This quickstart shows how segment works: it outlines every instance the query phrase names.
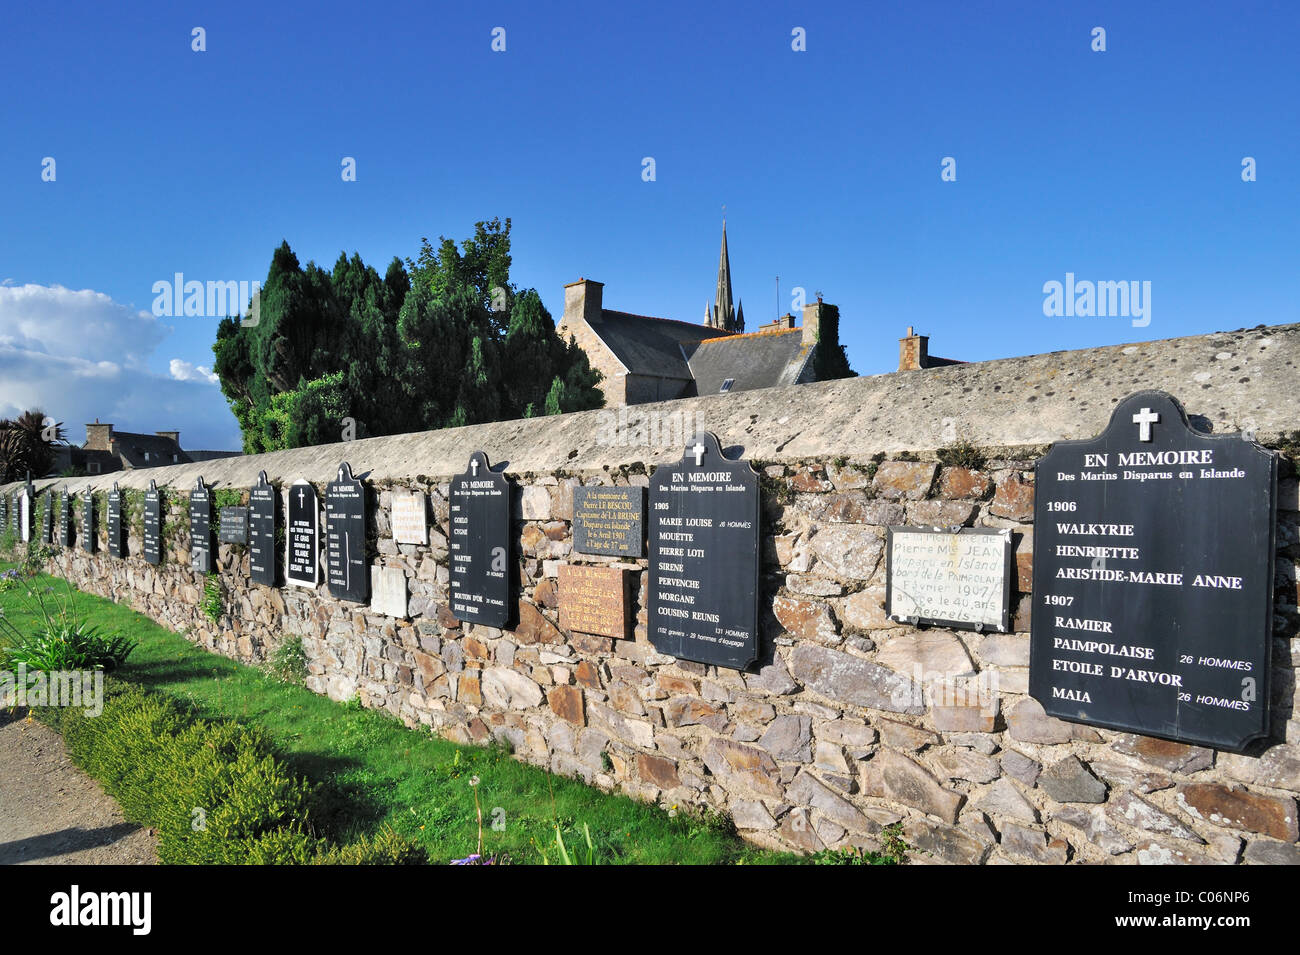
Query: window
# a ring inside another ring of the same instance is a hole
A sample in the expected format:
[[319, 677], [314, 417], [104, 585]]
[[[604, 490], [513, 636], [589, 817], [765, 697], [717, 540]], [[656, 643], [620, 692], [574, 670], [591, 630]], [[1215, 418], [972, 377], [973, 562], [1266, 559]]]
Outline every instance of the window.
[[730, 391], [734, 383], [734, 378], [727, 378], [722, 384], [719, 390], [719, 393], [726, 393]]
[[96, 462], [94, 463], [90, 463], [88, 467], [88, 472], [94, 474], [100, 473], [100, 464]]
[[178, 463], [179, 459], [179, 458], [178, 454], [174, 453], [173, 452], [172, 457], [173, 463]]
[[150, 459], [150, 452], [146, 451], [143, 454], [144, 461], [148, 462]]

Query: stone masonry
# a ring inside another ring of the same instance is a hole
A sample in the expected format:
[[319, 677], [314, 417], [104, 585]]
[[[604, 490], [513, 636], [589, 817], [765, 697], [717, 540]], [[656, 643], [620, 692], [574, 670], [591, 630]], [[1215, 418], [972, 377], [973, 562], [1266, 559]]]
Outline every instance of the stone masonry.
[[[1295, 701], [1300, 503], [1293, 458], [1283, 456], [1278, 520], [1272, 735], [1243, 756], [1052, 720], [1027, 693], [1033, 542], [1033, 463], [1047, 440], [1096, 433], [1116, 400], [1142, 387], [1165, 387], [1218, 431], [1251, 423], [1263, 440], [1294, 453], [1300, 398], [1255, 366], [1300, 359], [1300, 326], [1140, 345], [1150, 375], [1130, 381], [1097, 364], [1097, 351], [1028, 358], [1023, 383], [1014, 385], [1008, 362], [988, 363], [988, 378], [1019, 389], [1018, 413], [998, 425], [1000, 395], [962, 412], [980, 423], [958, 433], [979, 443], [954, 454], [955, 435], [939, 441], [925, 422], [910, 449], [898, 449], [901, 424], [864, 428], [864, 410], [887, 415], [877, 397], [903, 388], [902, 402], [947, 408], [981, 366], [957, 366], [742, 395], [642, 407], [646, 415], [689, 407], [703, 426], [743, 452], [762, 476], [763, 656], [749, 673], [709, 667], [662, 655], [645, 639], [646, 560], [618, 562], [641, 571], [634, 640], [564, 632], [558, 627], [558, 568], [562, 562], [615, 563], [572, 552], [573, 489], [580, 484], [647, 484], [647, 469], [680, 457], [680, 447], [624, 446], [539, 460], [538, 445], [561, 450], [592, 431], [593, 412], [160, 469], [121, 480], [165, 484], [174, 533], [159, 569], [142, 561], [138, 521], [131, 520], [127, 559], [58, 551], [50, 568], [84, 589], [126, 603], [218, 653], [255, 663], [292, 634], [304, 640], [312, 689], [339, 701], [353, 698], [460, 743], [507, 742], [518, 759], [664, 805], [713, 808], [728, 813], [741, 833], [758, 844], [807, 851], [846, 846], [878, 847], [882, 828], [898, 822], [919, 863], [1299, 863], [1296, 798], [1300, 793], [1300, 715]], [[217, 553], [224, 612], [215, 625], [200, 610], [204, 578], [188, 570], [183, 498], [200, 472], [230, 491], [251, 486], [259, 467], [284, 484], [303, 476], [323, 488], [341, 459], [369, 483], [370, 563], [402, 570], [410, 587], [409, 619], [394, 619], [316, 591], [251, 585], [246, 548], [222, 544]], [[1012, 634], [898, 626], [884, 616], [885, 528], [890, 525], [999, 527], [1014, 530], [1017, 591]], [[507, 631], [456, 622], [447, 609], [447, 482], [477, 446], [506, 465], [515, 480], [519, 625]], [[433, 505], [429, 546], [394, 544], [387, 519], [394, 490], [424, 491]], [[40, 485], [104, 490], [104, 480], [74, 479]], [[836, 402], [809, 402], [810, 389], [824, 389]], [[1083, 397], [1099, 411], [1075, 414]]]

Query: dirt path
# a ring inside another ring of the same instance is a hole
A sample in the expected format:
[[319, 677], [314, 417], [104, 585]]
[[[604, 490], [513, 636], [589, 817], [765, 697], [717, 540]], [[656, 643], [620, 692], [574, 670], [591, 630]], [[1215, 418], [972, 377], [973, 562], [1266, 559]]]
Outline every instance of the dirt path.
[[156, 837], [134, 824], [126, 822], [118, 806], [95, 781], [70, 762], [59, 734], [40, 723], [27, 720], [21, 709], [16, 715], [0, 709], [0, 864], [156, 864]]

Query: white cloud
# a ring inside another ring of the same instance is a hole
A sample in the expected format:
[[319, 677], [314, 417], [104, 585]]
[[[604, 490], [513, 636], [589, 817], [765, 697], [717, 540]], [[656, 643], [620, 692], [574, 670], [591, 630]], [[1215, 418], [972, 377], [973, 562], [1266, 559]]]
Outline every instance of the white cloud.
[[176, 358], [170, 362], [170, 377], [150, 371], [146, 362], [172, 331], [147, 312], [131, 309], [98, 292], [29, 284], [20, 286], [0, 286], [0, 416], [13, 416], [35, 407], [63, 422], [70, 441], [80, 444], [84, 437], [83, 424], [97, 420], [113, 423], [118, 430], [151, 433], [158, 430], [180, 430], [182, 447], [201, 449], [236, 449], [241, 443], [238, 428], [222, 395], [211, 386], [215, 378], [208, 369]]
[[218, 376], [205, 366], [197, 365], [178, 358], [171, 358], [169, 365], [170, 373], [173, 379], [180, 381], [205, 382], [212, 385], [216, 385], [220, 382]]

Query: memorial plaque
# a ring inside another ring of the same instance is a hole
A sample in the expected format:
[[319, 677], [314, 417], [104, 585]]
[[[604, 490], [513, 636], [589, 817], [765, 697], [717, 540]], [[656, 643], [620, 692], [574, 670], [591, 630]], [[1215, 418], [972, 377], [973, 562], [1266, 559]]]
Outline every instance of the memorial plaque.
[[247, 507], [239, 506], [229, 506], [219, 509], [219, 528], [218, 533], [220, 542], [247, 545], [249, 537], [249, 511]]
[[59, 498], [60, 503], [59, 532], [61, 542], [64, 547], [72, 547], [74, 543], [71, 496], [65, 487], [60, 493]]
[[398, 618], [405, 618], [407, 614], [407, 585], [406, 576], [402, 568], [371, 566], [371, 587], [372, 591], [371, 608], [374, 612]]
[[30, 483], [20, 491], [19, 502], [19, 537], [24, 542], [32, 541], [33, 503], [33, 494]]
[[54, 525], [54, 513], [56, 505], [56, 495], [51, 487], [44, 495], [42, 543], [55, 544]]
[[285, 552], [286, 568], [285, 574], [287, 583], [297, 586], [315, 588], [319, 582], [319, 511], [317, 494], [313, 486], [301, 478], [289, 488], [287, 497], [286, 544]]
[[108, 549], [111, 556], [120, 558], [125, 555], [121, 514], [122, 496], [118, 486], [115, 482], [108, 496]]
[[1097, 438], [1057, 442], [1037, 464], [1036, 476], [1030, 692], [1052, 717], [1222, 749], [1239, 750], [1268, 731], [1277, 458], [1244, 434], [1210, 435], [1192, 430], [1180, 402], [1164, 392], [1143, 391], [1119, 402], [1104, 433]]
[[892, 619], [912, 624], [1007, 632], [1010, 628], [1009, 607], [1012, 588], [1012, 533], [1010, 529], [963, 528], [953, 531], [919, 527], [889, 527], [887, 539], [886, 614]]
[[95, 521], [95, 500], [93, 488], [87, 488], [83, 493], [81, 529], [80, 528], [82, 546], [85, 552], [93, 554], [96, 550], [97, 544], [97, 531]]
[[632, 624], [631, 575], [626, 568], [564, 564], [559, 567], [558, 581], [559, 619], [560, 628], [566, 631], [602, 635], [623, 639], [630, 637]]
[[649, 498], [649, 544], [648, 627], [650, 640], [659, 651], [679, 658], [743, 670], [758, 658], [759, 532], [760, 528], [758, 475], [746, 461], [725, 459], [715, 436], [705, 431], [691, 440], [680, 463], [659, 467], [651, 479]]
[[258, 484], [250, 490], [249, 506], [248, 537], [251, 580], [255, 583], [273, 587], [276, 583], [276, 496], [274, 487], [270, 484], [264, 470], [259, 472]]
[[362, 603], [367, 601], [369, 594], [369, 575], [366, 568], [365, 549], [366, 538], [365, 491], [362, 481], [353, 479], [349, 464], [345, 462], [339, 466], [336, 480], [326, 486], [326, 551], [327, 583], [331, 594], [340, 599]]
[[428, 526], [425, 495], [421, 493], [408, 493], [393, 491], [391, 495], [391, 504], [390, 519], [394, 542], [422, 545], [428, 545]]
[[162, 537], [161, 494], [152, 478], [144, 496], [144, 504], [142, 534], [142, 549], [145, 562], [155, 566], [160, 566], [162, 550], [161, 541]]
[[190, 541], [191, 566], [194, 571], [206, 574], [212, 572], [212, 562], [211, 493], [200, 475], [189, 497]]
[[573, 549], [580, 553], [640, 558], [643, 554], [643, 519], [645, 503], [645, 489], [637, 486], [619, 487], [595, 487], [574, 487]]
[[7, 495], [0, 494], [0, 527], [7, 526], [9, 511], [8, 499]]
[[511, 524], [511, 487], [505, 475], [492, 471], [483, 451], [474, 451], [470, 458], [467, 472], [454, 476], [450, 485], [449, 512], [450, 598], [453, 615], [459, 620], [506, 628], [514, 609], [510, 597], [512, 577], [510, 528]]

